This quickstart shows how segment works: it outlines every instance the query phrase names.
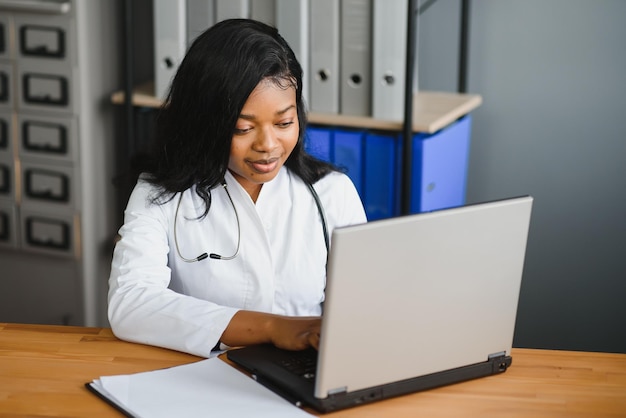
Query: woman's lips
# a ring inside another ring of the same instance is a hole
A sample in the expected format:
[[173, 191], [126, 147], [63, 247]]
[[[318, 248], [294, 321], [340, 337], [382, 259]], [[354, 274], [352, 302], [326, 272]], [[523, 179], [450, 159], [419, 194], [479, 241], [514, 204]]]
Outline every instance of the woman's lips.
[[279, 159], [277, 158], [272, 158], [270, 159], [250, 161], [248, 163], [253, 169], [255, 171], [259, 173], [268, 173], [276, 169]]

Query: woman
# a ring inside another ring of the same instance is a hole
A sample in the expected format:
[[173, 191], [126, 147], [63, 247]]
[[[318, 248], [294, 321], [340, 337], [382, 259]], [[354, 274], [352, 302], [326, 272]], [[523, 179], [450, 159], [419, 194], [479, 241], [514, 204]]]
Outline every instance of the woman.
[[256, 21], [237, 19], [217, 23], [194, 41], [178, 70], [157, 121], [157, 145], [153, 164], [140, 178], [130, 197], [114, 253], [109, 284], [109, 320], [115, 334], [122, 339], [165, 347], [206, 357], [219, 342], [228, 347], [269, 342], [285, 349], [298, 350], [319, 344], [321, 305], [324, 299], [327, 239], [334, 228], [366, 221], [362, 204], [350, 178], [304, 152], [303, 141], [306, 120], [302, 92], [302, 70], [292, 50], [275, 29]]

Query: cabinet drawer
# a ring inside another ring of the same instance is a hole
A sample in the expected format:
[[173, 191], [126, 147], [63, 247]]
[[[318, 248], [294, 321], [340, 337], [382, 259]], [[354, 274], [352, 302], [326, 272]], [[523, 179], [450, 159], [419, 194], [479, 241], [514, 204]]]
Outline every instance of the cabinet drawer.
[[9, 59], [12, 57], [11, 50], [11, 46], [9, 41], [10, 25], [10, 19], [9, 15], [4, 14], [0, 16], [0, 59]]
[[16, 210], [15, 205], [11, 202], [0, 199], [0, 247], [16, 248], [18, 242], [17, 237]]
[[37, 115], [23, 115], [18, 115], [19, 137], [19, 153], [20, 157], [28, 159], [42, 159], [46, 162], [59, 161], [72, 162], [76, 155], [76, 124], [74, 119], [70, 117], [49, 117]]
[[69, 102], [69, 81], [67, 77], [63, 75], [25, 72], [22, 76], [23, 96], [24, 103], [37, 105], [62, 106], [68, 106]]
[[48, 211], [34, 210], [22, 207], [20, 212], [21, 226], [21, 249], [30, 250], [52, 254], [67, 256], [71, 256], [74, 252], [75, 242], [75, 228], [76, 222], [73, 214], [52, 213]]
[[0, 59], [5, 59], [9, 60], [14, 58], [13, 44], [11, 42], [11, 32], [13, 29], [13, 20], [10, 14], [2, 13], [0, 16]]
[[72, 69], [66, 66], [42, 61], [44, 60], [24, 60], [18, 64], [17, 70], [19, 79], [18, 87], [19, 91], [18, 100], [18, 108], [21, 110], [26, 110], [62, 112], [73, 112], [75, 99], [73, 95], [72, 77]]
[[13, 200], [15, 199], [14, 180], [14, 171], [13, 162], [11, 158], [3, 154], [0, 154], [0, 198]]
[[13, 73], [12, 64], [5, 62], [0, 62], [0, 109], [5, 108], [7, 109], [13, 107], [13, 97], [14, 95], [12, 91], [13, 89]]
[[66, 208], [73, 208], [76, 200], [75, 191], [77, 188], [75, 184], [76, 179], [74, 167], [46, 165], [22, 161], [22, 201], [26, 203], [44, 203]]
[[12, 149], [12, 117], [10, 113], [6, 112], [0, 111], [0, 156], [10, 157]]
[[64, 62], [68, 65], [72, 64], [71, 49], [72, 35], [70, 21], [69, 17], [63, 16], [42, 15], [30, 14], [18, 14], [14, 14], [14, 21], [16, 48], [16, 55], [19, 60], [32, 58], [53, 61]]
[[54, 58], [63, 59], [67, 58], [66, 35], [66, 30], [53, 26], [38, 24], [24, 24], [19, 29], [18, 40], [20, 55], [26, 57], [49, 58]]

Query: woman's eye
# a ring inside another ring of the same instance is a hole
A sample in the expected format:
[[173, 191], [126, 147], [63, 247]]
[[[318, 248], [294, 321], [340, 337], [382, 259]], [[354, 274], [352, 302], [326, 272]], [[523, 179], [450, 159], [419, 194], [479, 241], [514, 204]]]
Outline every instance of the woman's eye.
[[282, 128], [286, 128], [290, 126], [295, 122], [291, 121], [288, 121], [290, 122], [282, 122], [277, 124], [278, 127]]
[[235, 128], [234, 133], [237, 134], [244, 134], [249, 132], [253, 129], [248, 127], [249, 128]]

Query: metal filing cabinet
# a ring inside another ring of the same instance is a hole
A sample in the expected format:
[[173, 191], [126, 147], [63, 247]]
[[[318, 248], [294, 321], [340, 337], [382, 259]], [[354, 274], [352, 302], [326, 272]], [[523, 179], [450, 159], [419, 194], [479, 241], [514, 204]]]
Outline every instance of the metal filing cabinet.
[[94, 325], [105, 325], [106, 287], [114, 229], [115, 192], [112, 185], [115, 134], [112, 107], [107, 98], [119, 85], [120, 1], [66, 0], [0, 0], [0, 321]]

